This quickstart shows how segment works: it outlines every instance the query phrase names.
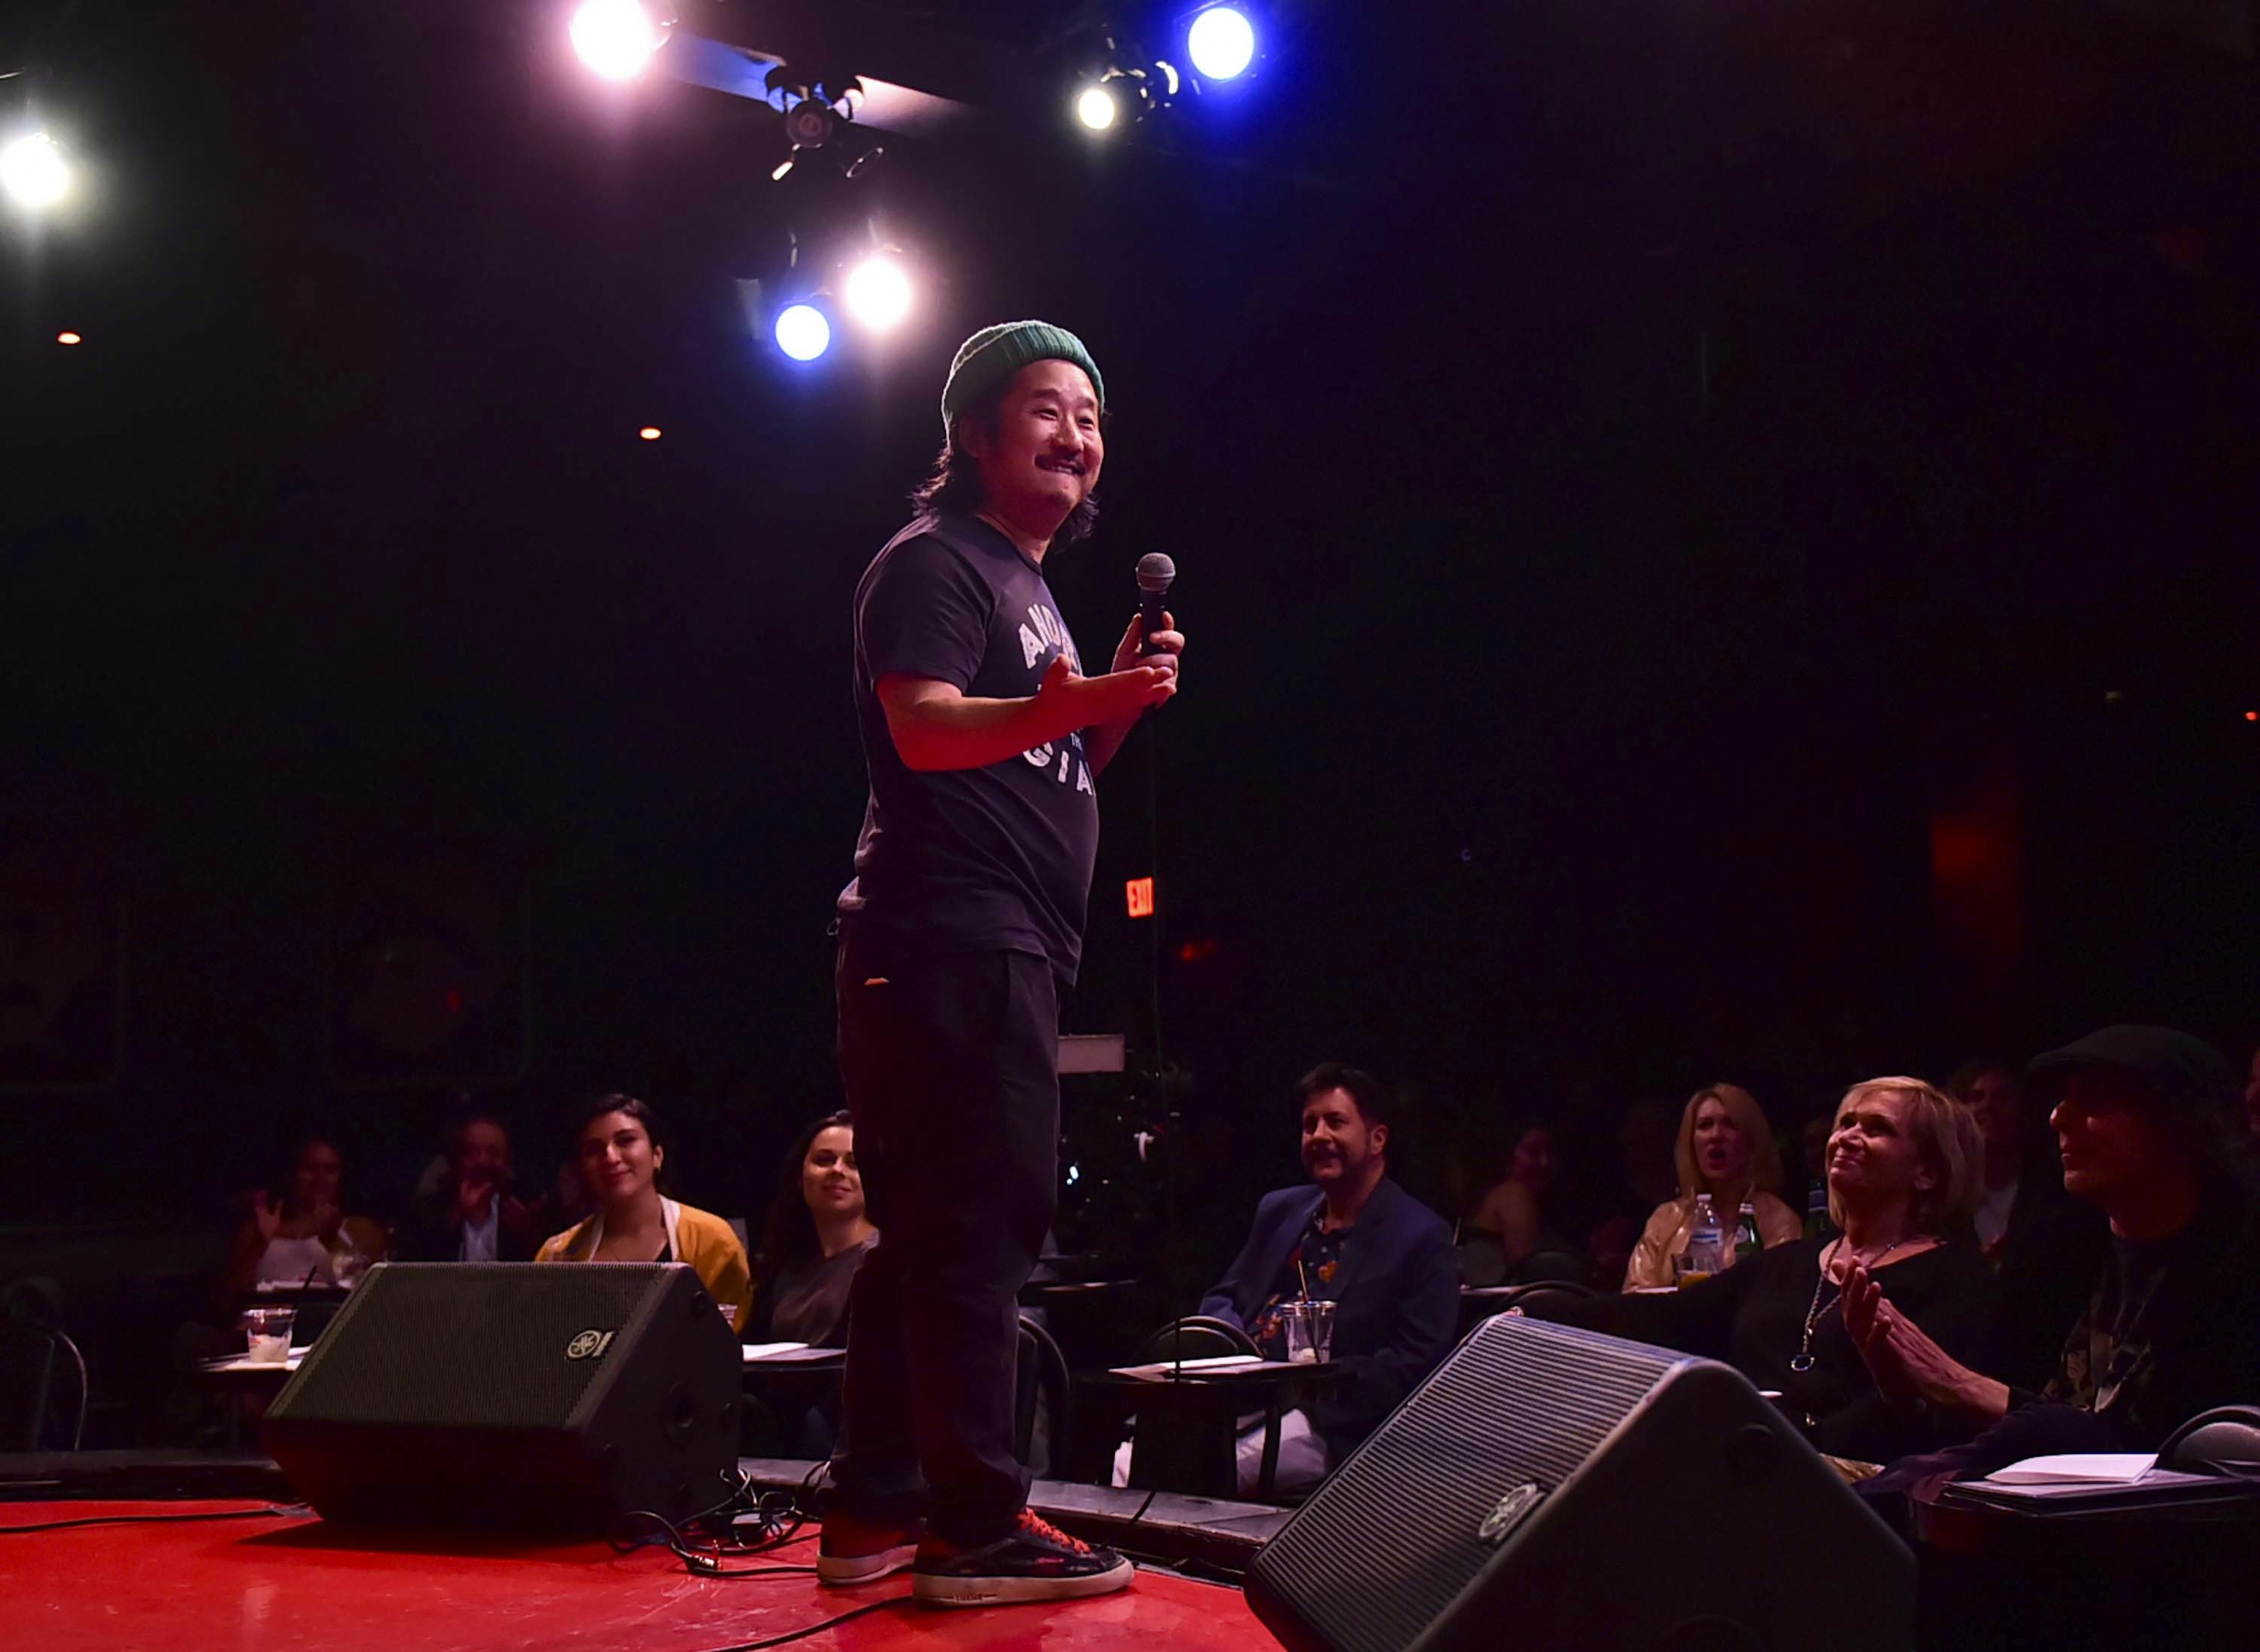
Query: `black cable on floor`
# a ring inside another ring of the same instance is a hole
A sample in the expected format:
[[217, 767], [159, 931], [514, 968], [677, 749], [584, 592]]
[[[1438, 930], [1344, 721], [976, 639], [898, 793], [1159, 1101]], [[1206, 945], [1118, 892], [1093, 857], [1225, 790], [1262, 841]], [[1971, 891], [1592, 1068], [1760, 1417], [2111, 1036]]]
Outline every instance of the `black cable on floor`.
[[776, 1636], [710, 1648], [706, 1652], [760, 1652], [811, 1637], [849, 1621], [881, 1612], [915, 1606], [913, 1597], [903, 1595], [862, 1606], [803, 1627]]
[[260, 1518], [294, 1518], [311, 1512], [304, 1505], [270, 1506], [246, 1510], [81, 1517], [25, 1525], [0, 1525], [0, 1535], [31, 1534], [94, 1527], [155, 1523], [177, 1523]]

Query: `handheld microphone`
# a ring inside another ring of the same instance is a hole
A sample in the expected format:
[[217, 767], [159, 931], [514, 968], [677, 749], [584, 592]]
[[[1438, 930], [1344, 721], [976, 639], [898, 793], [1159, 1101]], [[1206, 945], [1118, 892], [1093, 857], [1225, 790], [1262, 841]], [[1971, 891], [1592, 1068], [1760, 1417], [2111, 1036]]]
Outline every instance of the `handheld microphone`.
[[1163, 603], [1176, 574], [1173, 560], [1163, 553], [1149, 553], [1141, 558], [1136, 568], [1136, 576], [1141, 593], [1140, 611], [1141, 621], [1141, 654], [1150, 654], [1161, 651], [1149, 639], [1162, 627]]

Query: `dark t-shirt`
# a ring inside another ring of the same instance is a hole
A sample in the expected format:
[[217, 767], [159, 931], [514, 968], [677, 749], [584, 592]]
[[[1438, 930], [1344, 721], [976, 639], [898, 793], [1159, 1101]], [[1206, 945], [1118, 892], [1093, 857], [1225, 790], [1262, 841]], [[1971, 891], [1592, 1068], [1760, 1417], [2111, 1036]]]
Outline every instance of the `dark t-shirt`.
[[755, 1326], [761, 1334], [748, 1336], [750, 1341], [791, 1340], [826, 1348], [846, 1346], [850, 1294], [856, 1272], [878, 1240], [876, 1235], [827, 1258], [819, 1255], [780, 1268], [755, 1307]]
[[873, 685], [891, 674], [948, 682], [970, 697], [1018, 698], [1033, 695], [1052, 659], [1063, 653], [1079, 672], [1081, 660], [1037, 564], [989, 524], [953, 515], [915, 520], [882, 550], [864, 575], [856, 594], [854, 690], [871, 790], [851, 882], [839, 898], [839, 912], [856, 933], [915, 955], [1012, 949], [1041, 955], [1069, 983], [1077, 973], [1098, 825], [1095, 784], [1080, 733], [983, 769], [916, 773], [899, 757]]

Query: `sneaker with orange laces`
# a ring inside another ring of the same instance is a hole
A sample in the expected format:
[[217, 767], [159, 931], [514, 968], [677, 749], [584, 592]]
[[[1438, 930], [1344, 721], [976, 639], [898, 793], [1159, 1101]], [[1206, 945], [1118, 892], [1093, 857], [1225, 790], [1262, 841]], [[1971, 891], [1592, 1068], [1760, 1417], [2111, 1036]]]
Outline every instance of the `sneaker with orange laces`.
[[959, 1546], [930, 1535], [918, 1546], [912, 1584], [913, 1597], [924, 1605], [938, 1606], [966, 1606], [1069, 1599], [1115, 1591], [1128, 1585], [1134, 1570], [1130, 1561], [1113, 1550], [1094, 1547], [1068, 1535], [1024, 1507], [1012, 1532], [996, 1541], [976, 1547]]
[[842, 1509], [833, 1508], [823, 1514], [817, 1571], [820, 1584], [845, 1586], [875, 1581], [912, 1565], [925, 1534], [922, 1524], [905, 1527], [868, 1521]]

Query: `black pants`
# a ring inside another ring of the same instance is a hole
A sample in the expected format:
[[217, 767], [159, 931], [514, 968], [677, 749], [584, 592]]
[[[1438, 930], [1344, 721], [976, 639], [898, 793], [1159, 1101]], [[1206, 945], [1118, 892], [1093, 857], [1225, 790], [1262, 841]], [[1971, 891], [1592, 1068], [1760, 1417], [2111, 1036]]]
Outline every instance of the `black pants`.
[[1019, 1291], [1030, 1275], [1055, 1211], [1058, 1119], [1057, 995], [1048, 961], [1033, 955], [999, 951], [905, 960], [852, 934], [840, 942], [836, 976], [840, 1059], [868, 1211], [881, 1236], [853, 1284], [841, 1433], [832, 1466], [840, 1501], [869, 1520], [906, 1524], [923, 1514], [937, 1537], [975, 1546], [1006, 1534], [1025, 1503], [1028, 1477], [1013, 1452]]

